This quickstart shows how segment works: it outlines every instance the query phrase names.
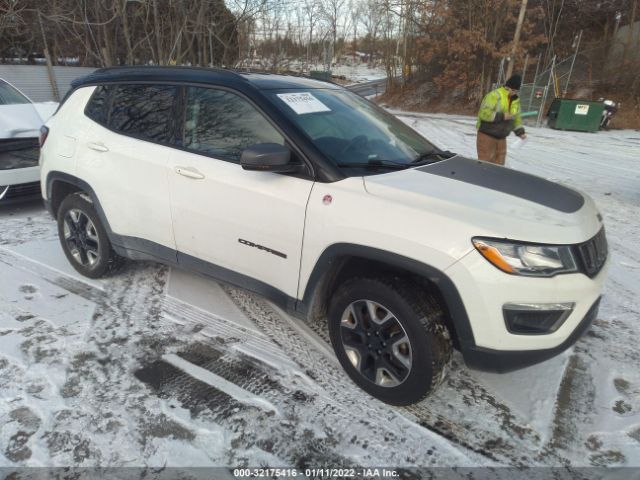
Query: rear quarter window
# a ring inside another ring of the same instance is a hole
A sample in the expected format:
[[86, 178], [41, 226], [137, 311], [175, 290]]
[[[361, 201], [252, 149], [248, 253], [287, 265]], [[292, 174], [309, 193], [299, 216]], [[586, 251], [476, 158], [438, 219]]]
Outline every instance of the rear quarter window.
[[85, 115], [98, 123], [106, 126], [108, 122], [109, 102], [110, 95], [112, 88], [111, 86], [99, 85], [94, 91], [85, 109]]

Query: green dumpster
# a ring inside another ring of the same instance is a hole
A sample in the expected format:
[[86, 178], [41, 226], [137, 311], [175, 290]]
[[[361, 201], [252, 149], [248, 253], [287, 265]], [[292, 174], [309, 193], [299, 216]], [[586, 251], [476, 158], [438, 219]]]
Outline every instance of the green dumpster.
[[598, 131], [604, 106], [601, 102], [573, 99], [556, 98], [552, 103], [548, 115], [548, 126], [554, 129], [593, 132]]

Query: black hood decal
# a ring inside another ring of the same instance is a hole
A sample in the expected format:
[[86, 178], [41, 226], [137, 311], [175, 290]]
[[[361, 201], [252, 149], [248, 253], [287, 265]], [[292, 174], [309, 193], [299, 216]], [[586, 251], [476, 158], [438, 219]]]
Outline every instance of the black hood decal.
[[457, 156], [446, 160], [424, 166], [416, 169], [422, 172], [445, 177], [511, 195], [566, 213], [572, 213], [578, 211], [585, 204], [585, 199], [580, 193], [558, 184], [533, 175], [502, 167], [486, 162]]

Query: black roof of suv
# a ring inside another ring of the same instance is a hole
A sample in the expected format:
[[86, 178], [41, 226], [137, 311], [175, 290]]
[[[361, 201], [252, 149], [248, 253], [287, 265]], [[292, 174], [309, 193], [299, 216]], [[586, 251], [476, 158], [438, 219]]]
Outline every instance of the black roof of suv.
[[99, 69], [88, 75], [72, 81], [73, 89], [88, 85], [116, 82], [140, 82], [144, 81], [163, 82], [173, 82], [222, 85], [240, 89], [244, 86], [251, 86], [259, 90], [304, 88], [309, 89], [338, 89], [343, 88], [329, 82], [302, 77], [264, 73], [243, 72], [216, 68], [165, 66], [124, 66]]

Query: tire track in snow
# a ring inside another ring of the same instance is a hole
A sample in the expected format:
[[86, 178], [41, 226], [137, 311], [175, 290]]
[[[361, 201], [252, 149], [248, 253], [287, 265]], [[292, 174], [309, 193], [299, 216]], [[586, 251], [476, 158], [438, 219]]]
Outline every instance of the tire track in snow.
[[[466, 464], [470, 461], [475, 464], [493, 464], [494, 460], [478, 454], [458, 443], [454, 445], [447, 439], [423, 428], [390, 407], [370, 397], [353, 384], [338, 366], [326, 360], [325, 354], [311, 347], [308, 339], [300, 335], [299, 330], [293, 328], [264, 300], [248, 292], [232, 287], [225, 287], [225, 291], [258, 327], [280, 345], [317, 385], [316, 390], [326, 403], [325, 414], [332, 413], [341, 417], [340, 423], [347, 424], [359, 422], [374, 428], [375, 436], [389, 438], [394, 444], [398, 439], [399, 430], [403, 438], [407, 439], [407, 448], [411, 445], [415, 445], [417, 451], [424, 451], [420, 455], [416, 453], [417, 458], [427, 458], [436, 451], [445, 457], [435, 458], [435, 465], [458, 464]], [[387, 429], [390, 423], [396, 428]], [[373, 419], [384, 420], [378, 423]]]
[[[420, 403], [406, 407], [397, 408], [398, 413], [415, 423], [465, 448], [495, 461], [508, 463], [512, 465], [529, 465], [551, 461], [555, 464], [566, 463], [564, 459], [545, 448], [539, 435], [524, 421], [520, 420], [514, 412], [480, 384], [468, 372], [458, 355], [448, 370], [447, 377], [436, 392]], [[324, 342], [333, 357], [326, 319], [321, 319], [316, 322], [300, 320], [313, 334], [319, 342]], [[296, 323], [297, 319], [291, 319], [288, 324]]]

